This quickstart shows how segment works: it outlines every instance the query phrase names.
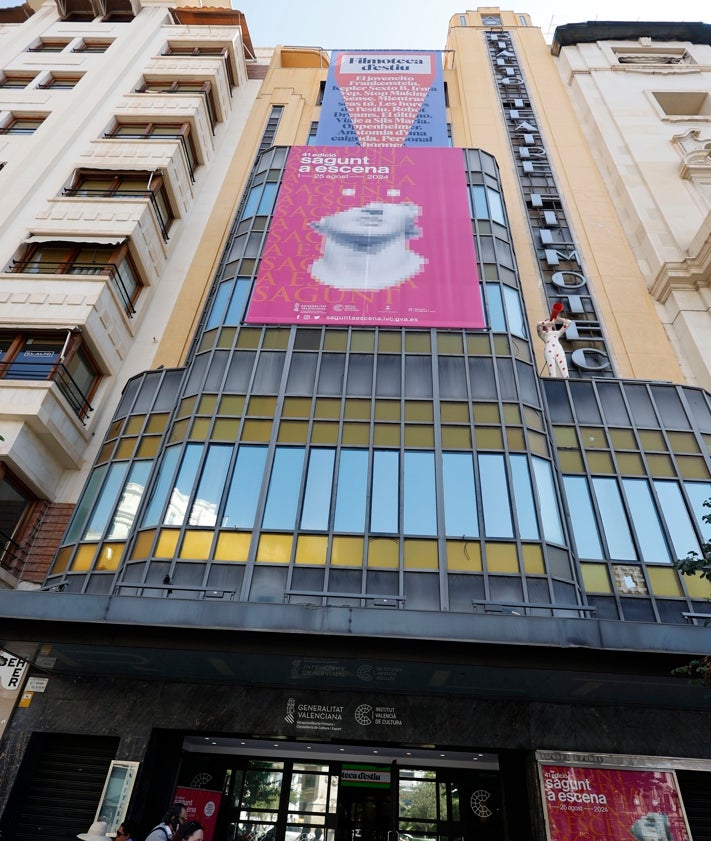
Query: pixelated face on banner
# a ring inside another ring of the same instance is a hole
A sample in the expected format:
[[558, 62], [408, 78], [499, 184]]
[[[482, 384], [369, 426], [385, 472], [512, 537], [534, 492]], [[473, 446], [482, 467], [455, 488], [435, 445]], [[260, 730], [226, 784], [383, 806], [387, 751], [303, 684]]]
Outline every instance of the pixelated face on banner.
[[482, 328], [484, 324], [462, 150], [442, 149], [293, 147], [290, 153], [247, 315], [247, 323], [288, 324], [348, 324], [365, 326], [456, 327]]
[[316, 144], [325, 145], [375, 147], [384, 146], [448, 146], [446, 114], [441, 56], [438, 52], [380, 51], [333, 52], [325, 89], [316, 139]]
[[618, 841], [623, 838], [632, 841], [691, 841], [674, 772], [541, 765], [543, 795], [546, 811], [550, 841]]

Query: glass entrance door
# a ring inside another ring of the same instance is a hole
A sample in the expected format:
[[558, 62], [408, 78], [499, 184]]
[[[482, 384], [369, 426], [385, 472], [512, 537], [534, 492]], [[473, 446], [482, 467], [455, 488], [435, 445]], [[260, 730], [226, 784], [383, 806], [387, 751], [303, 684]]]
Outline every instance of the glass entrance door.
[[386, 788], [350, 787], [341, 784], [338, 800], [338, 816], [335, 841], [388, 841], [389, 833], [392, 828], [392, 798], [389, 784]]

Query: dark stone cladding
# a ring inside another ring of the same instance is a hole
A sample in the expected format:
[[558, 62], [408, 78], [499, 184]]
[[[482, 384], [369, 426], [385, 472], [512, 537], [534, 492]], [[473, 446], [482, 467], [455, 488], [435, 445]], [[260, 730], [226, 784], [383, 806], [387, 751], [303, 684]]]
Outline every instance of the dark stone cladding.
[[655, 41], [664, 42], [688, 42], [698, 44], [711, 44], [711, 25], [699, 22], [642, 22], [589, 21], [585, 22], [567, 24], [556, 28], [552, 42], [551, 51], [554, 56], [558, 56], [562, 47], [583, 43], [591, 43], [599, 41], [633, 41], [643, 37], [648, 37]]

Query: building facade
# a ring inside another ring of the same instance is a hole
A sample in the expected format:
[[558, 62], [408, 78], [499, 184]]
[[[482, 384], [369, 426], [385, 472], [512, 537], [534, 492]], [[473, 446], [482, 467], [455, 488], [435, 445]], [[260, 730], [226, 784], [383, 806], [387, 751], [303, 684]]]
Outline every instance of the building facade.
[[[607, 118], [573, 64], [594, 49], [644, 58], [651, 38], [655, 55], [689, 55], [701, 67], [710, 48], [703, 25], [599, 31], [594, 25], [559, 29], [552, 52], [526, 15], [488, 7], [453, 16], [444, 51], [339, 51], [275, 48], [224, 181], [202, 228], [221, 249], [197, 251], [187, 280], [177, 284], [154, 363], [127, 381], [41, 591], [0, 593], [3, 647], [30, 662], [30, 680], [1, 742], [0, 827], [10, 838], [71, 838], [97, 817], [111, 830], [125, 814], [149, 830], [172, 799], [184, 799], [212, 838], [251, 841], [432, 839], [707, 838], [711, 731], [707, 690], [671, 672], [711, 652], [707, 581], [680, 575], [671, 564], [710, 539], [702, 503], [711, 496], [711, 401], [702, 375], [651, 294], [644, 248], [626, 213], [622, 166], [612, 178], [586, 106], [601, 126]], [[632, 62], [634, 85], [656, 85], [656, 62]], [[547, 317], [562, 304], [565, 330]], [[695, 280], [701, 302], [709, 273]]]

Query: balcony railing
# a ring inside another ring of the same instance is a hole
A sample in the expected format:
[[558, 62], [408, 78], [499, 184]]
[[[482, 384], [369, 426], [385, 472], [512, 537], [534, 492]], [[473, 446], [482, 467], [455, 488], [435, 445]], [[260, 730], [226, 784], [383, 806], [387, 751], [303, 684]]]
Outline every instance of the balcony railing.
[[[63, 363], [43, 363], [39, 360], [15, 360], [0, 363], [0, 379], [6, 380], [29, 381], [52, 381], [56, 383], [60, 391], [80, 420], [84, 423], [86, 417], [93, 409], [88, 400], [88, 395], [82, 390]], [[0, 545], [2, 545], [2, 536], [0, 532]]]
[[131, 199], [135, 198], [149, 200], [157, 218], [164, 242], [169, 239], [168, 228], [172, 219], [165, 214], [158, 201], [155, 193], [148, 189], [142, 190], [138, 189], [111, 191], [100, 188], [88, 188], [82, 187], [74, 188], [68, 187], [63, 190], [63, 195], [69, 197], [76, 197], [122, 199]]
[[16, 569], [24, 562], [25, 556], [25, 551], [11, 536], [0, 530], [0, 567], [11, 572]]

